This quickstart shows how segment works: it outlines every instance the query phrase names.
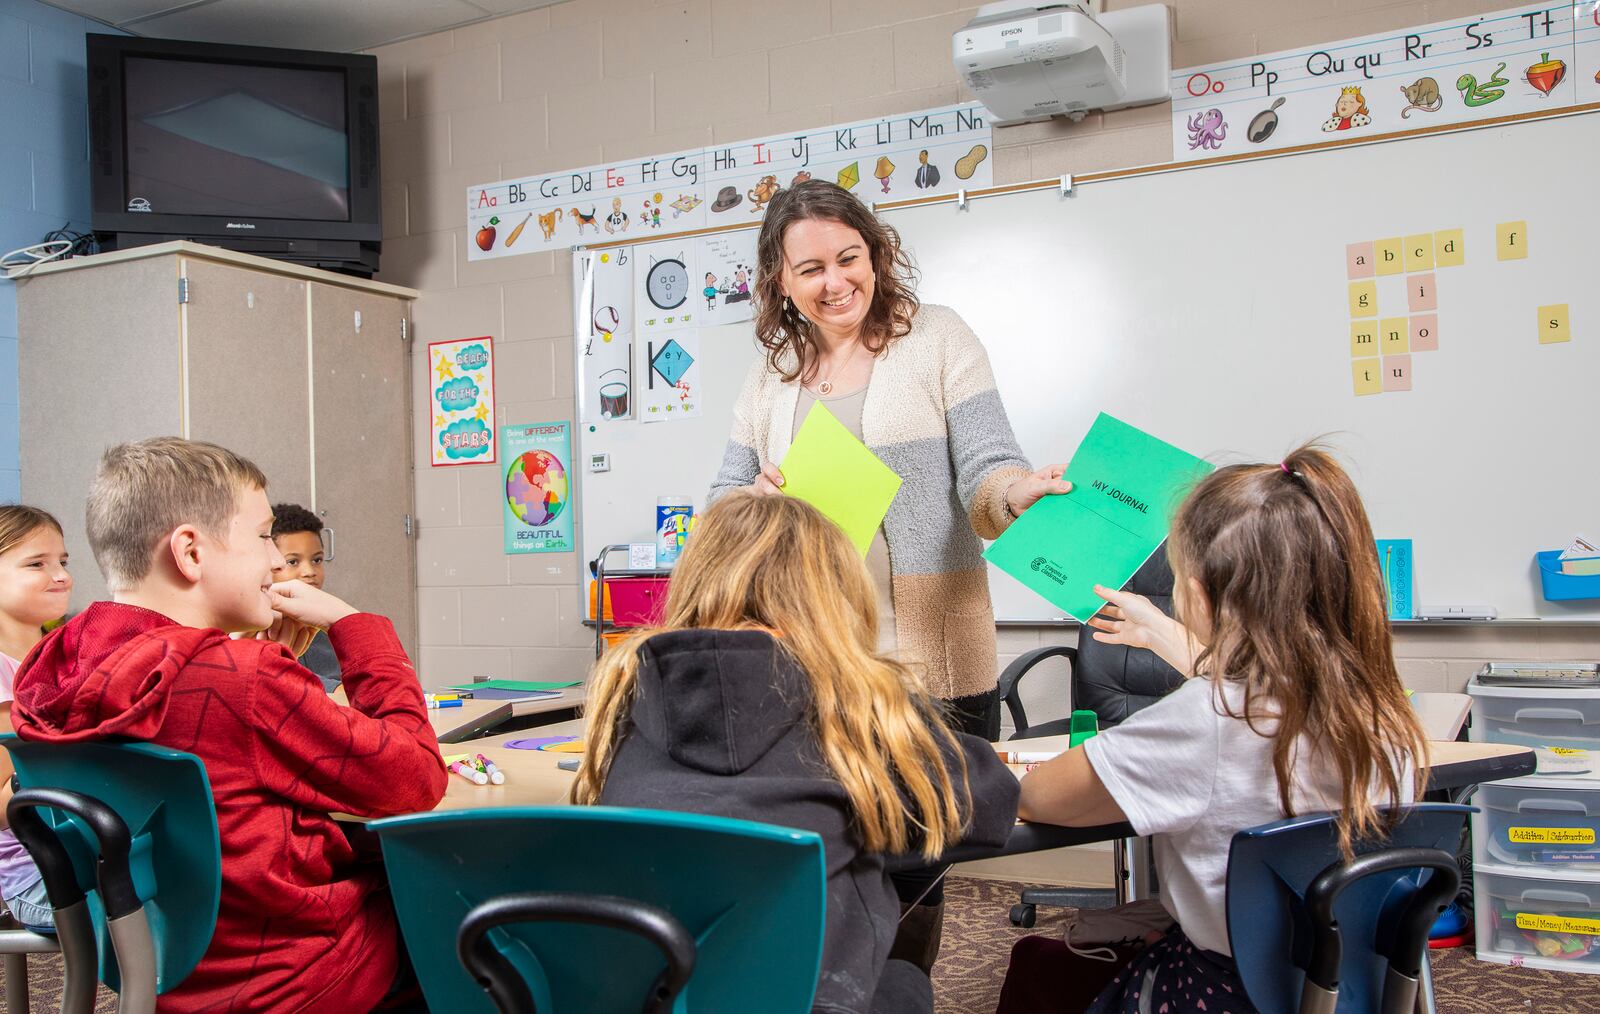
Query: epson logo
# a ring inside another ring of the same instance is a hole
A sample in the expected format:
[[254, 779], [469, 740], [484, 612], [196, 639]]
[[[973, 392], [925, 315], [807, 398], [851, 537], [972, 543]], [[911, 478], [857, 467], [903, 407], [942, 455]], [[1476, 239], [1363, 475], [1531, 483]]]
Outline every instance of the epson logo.
[[253, 230], [257, 228], [255, 224], [251, 223], [242, 223], [228, 222], [225, 227], [228, 229], [238, 229]]
[[1002, 38], [1013, 35], [1019, 35], [1023, 33], [1023, 28], [1019, 27], [1013, 27], [1015, 28], [1003, 29], [1001, 30], [1000, 35]]

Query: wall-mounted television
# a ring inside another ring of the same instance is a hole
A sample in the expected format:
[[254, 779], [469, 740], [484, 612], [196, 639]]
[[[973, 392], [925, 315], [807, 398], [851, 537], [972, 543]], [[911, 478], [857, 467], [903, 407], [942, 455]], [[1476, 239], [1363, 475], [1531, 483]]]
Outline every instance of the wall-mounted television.
[[376, 57], [90, 34], [87, 39], [92, 225], [104, 248], [113, 249], [183, 239], [366, 276], [376, 272], [381, 236], [378, 87]]

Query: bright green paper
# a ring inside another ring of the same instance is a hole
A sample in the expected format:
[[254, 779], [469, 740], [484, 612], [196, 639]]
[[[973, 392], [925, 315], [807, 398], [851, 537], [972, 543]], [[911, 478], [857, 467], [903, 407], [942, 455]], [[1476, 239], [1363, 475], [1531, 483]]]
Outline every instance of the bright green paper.
[[492, 679], [471, 684], [463, 685], [450, 689], [469, 691], [482, 689], [521, 692], [542, 692], [555, 691], [580, 685], [582, 681], [550, 682], [537, 682], [497, 679]]
[[1166, 538], [1172, 513], [1195, 482], [1210, 472], [1214, 466], [1102, 412], [1073, 456], [1064, 477], [1074, 486], [1070, 493], [1046, 496], [1025, 512], [985, 553], [986, 559], [1080, 621], [1085, 621], [1105, 605], [1093, 589], [1096, 584], [1120, 589]]
[[856, 438], [820, 401], [809, 411], [780, 467], [784, 477], [783, 492], [811, 504], [842, 529], [864, 558], [903, 480]]

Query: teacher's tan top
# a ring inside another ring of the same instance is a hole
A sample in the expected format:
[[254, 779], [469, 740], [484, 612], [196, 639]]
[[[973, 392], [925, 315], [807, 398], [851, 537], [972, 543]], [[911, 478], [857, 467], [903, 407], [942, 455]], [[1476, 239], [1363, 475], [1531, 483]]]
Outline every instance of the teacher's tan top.
[[[1032, 472], [1017, 443], [997, 391], [985, 348], [958, 314], [945, 306], [923, 305], [907, 335], [892, 343], [875, 364], [861, 410], [861, 440], [904, 480], [882, 525], [891, 568], [891, 590], [898, 658], [920, 671], [931, 694], [947, 700], [991, 692], [997, 685], [996, 633], [980, 539], [996, 539], [1012, 522], [1003, 498], [1010, 483]], [[710, 499], [753, 483], [763, 461], [781, 463], [790, 446], [801, 385], [786, 382], [762, 360], [753, 367], [738, 398], [726, 456], [711, 489]]]

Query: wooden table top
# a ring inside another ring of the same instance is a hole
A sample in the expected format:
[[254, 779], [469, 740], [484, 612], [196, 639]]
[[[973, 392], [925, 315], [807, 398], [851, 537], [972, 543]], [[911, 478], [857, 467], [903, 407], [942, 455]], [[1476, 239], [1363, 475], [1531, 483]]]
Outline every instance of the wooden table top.
[[[511, 740], [560, 735], [583, 736], [584, 721], [574, 720], [544, 727], [475, 739], [441, 748], [446, 755], [484, 753], [507, 777], [503, 786], [476, 786], [461, 776], [451, 775], [445, 797], [436, 809], [449, 810], [490, 807], [565, 805], [574, 773], [558, 769], [558, 761], [579, 755], [507, 748], [505, 744]], [[1525, 747], [1485, 743], [1435, 742], [1429, 744], [1432, 760], [1431, 787], [1448, 788], [1529, 774], [1532, 768], [1532, 751]], [[1067, 736], [1005, 742], [1006, 749], [1057, 750], [1064, 748]]]

